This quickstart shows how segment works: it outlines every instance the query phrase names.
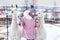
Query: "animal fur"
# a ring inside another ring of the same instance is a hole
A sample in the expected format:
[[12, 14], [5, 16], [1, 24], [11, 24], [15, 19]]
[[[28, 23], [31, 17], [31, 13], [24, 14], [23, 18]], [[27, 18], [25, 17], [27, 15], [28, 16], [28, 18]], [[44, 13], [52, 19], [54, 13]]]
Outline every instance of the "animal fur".
[[38, 29], [37, 27], [36, 33], [37, 31], [36, 38], [35, 40], [44, 40], [46, 36], [46, 32], [44, 28], [44, 16], [42, 10], [40, 10], [35, 14], [38, 16], [36, 16], [40, 23], [40, 27]]
[[11, 29], [10, 33], [9, 34], [9, 38], [12, 40], [20, 40], [21, 38], [21, 32], [18, 27], [17, 22], [17, 15], [15, 14], [13, 14], [12, 17]]

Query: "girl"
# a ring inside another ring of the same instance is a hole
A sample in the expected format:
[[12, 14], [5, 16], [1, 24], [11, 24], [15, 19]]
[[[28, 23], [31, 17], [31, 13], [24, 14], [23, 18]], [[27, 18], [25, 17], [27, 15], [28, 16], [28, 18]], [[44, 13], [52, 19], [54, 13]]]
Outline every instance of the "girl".
[[35, 30], [36, 27], [34, 26], [38, 25], [39, 27], [39, 23], [37, 21], [37, 24], [34, 18], [35, 14], [35, 12], [31, 12], [28, 10], [27, 9], [24, 13], [24, 15], [22, 19], [23, 31], [23, 37], [24, 37], [28, 40], [34, 40], [36, 36], [36, 28]]

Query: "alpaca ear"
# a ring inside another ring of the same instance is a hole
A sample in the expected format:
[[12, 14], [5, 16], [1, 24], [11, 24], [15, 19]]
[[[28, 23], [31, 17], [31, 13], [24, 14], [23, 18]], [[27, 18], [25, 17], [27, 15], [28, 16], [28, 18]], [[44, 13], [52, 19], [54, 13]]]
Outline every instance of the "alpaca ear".
[[40, 14], [40, 13], [39, 12], [39, 14]]

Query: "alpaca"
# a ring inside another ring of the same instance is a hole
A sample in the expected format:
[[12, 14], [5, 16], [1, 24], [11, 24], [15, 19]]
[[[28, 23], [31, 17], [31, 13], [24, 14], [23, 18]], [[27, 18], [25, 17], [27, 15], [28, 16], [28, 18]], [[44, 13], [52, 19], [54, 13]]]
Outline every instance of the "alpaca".
[[9, 33], [9, 38], [12, 40], [21, 40], [21, 33], [18, 27], [17, 22], [17, 16], [14, 12], [12, 15], [12, 20], [11, 27], [11, 31]]
[[36, 15], [37, 20], [39, 20], [40, 24], [40, 28], [39, 26], [36, 30], [36, 39], [34, 40], [44, 40], [46, 36], [46, 32], [44, 28], [44, 17], [43, 10], [40, 10], [36, 13], [37, 17]]

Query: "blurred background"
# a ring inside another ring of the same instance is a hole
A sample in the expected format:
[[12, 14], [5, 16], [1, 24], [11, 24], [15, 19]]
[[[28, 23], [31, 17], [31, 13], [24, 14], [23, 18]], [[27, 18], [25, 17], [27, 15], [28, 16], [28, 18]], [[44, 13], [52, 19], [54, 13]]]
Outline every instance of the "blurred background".
[[[43, 13], [46, 14], [44, 16], [44, 20], [46, 25], [45, 26], [46, 30], [48, 30], [47, 32], [47, 36], [46, 40], [50, 40], [48, 39], [52, 40], [56, 40], [60, 38], [60, 35], [59, 37], [60, 34], [57, 35], [56, 38], [57, 39], [52, 39], [55, 38], [55, 37], [51, 38], [49, 35], [50, 35], [49, 32], [50, 31], [47, 29], [51, 28], [53, 29], [50, 29], [51, 32], [53, 32], [51, 30], [52, 30], [56, 31], [57, 30], [58, 32], [59, 33], [60, 31], [59, 32], [60, 29], [59, 30], [56, 29], [60, 28], [60, 4], [60, 0], [0, 0], [0, 40], [7, 40], [9, 35], [9, 31], [8, 31], [10, 27], [12, 19], [12, 11], [15, 11], [13, 10], [17, 11], [17, 14], [18, 16], [26, 10], [26, 8], [30, 8], [31, 5], [35, 5], [34, 6], [37, 12], [39, 9], [43, 9], [47, 10]], [[52, 34], [51, 34], [52, 36], [55, 32]], [[58, 28], [55, 28], [56, 27]]]

